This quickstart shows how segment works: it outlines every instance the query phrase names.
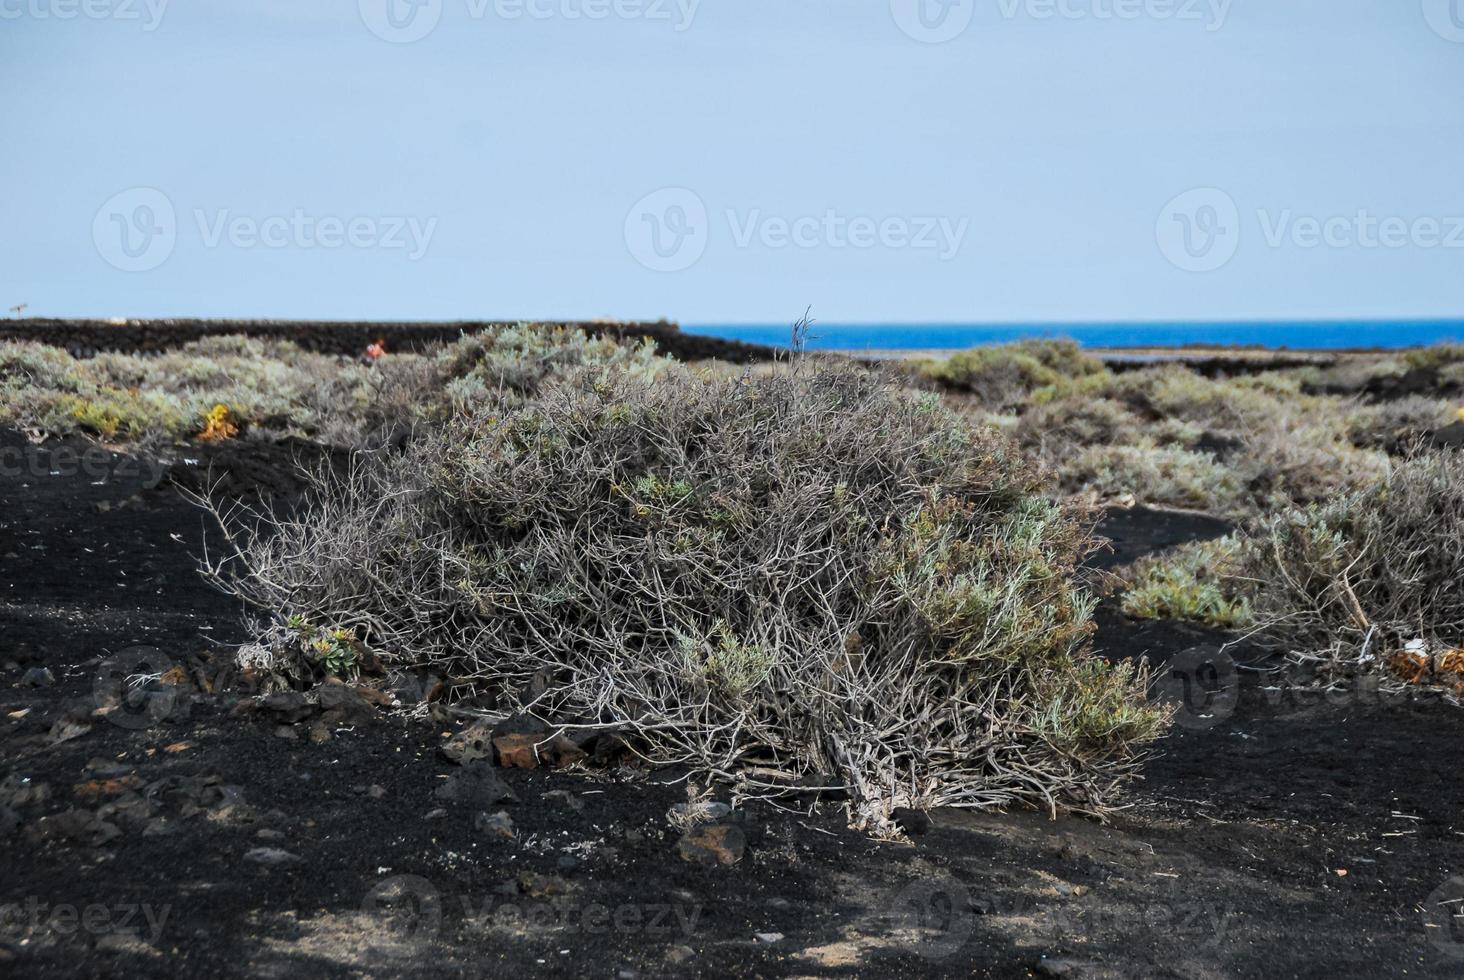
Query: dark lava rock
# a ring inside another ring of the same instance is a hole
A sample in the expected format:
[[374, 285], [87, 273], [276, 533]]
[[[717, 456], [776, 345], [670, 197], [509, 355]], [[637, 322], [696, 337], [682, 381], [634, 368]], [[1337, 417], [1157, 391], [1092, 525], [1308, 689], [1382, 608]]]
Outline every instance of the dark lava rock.
[[506, 768], [534, 769], [542, 764], [555, 768], [561, 768], [583, 760], [587, 755], [579, 746], [563, 735], [548, 736], [528, 734], [509, 734], [492, 738], [492, 743], [495, 756], [499, 765]]
[[49, 668], [43, 667], [34, 667], [27, 670], [22, 677], [22, 685], [29, 687], [50, 687], [55, 685], [55, 676]]
[[732, 825], [709, 825], [694, 829], [683, 836], [678, 845], [678, 850], [683, 860], [707, 866], [729, 866], [735, 864], [742, 858], [745, 848], [745, 835], [741, 829]]
[[516, 794], [491, 766], [481, 761], [472, 761], [451, 776], [433, 792], [436, 799], [481, 810], [486, 810], [501, 802], [518, 803]]
[[479, 833], [494, 839], [512, 840], [516, 835], [512, 820], [506, 812], [501, 811], [493, 814], [482, 812], [475, 817], [474, 824], [474, 829]]
[[517, 880], [517, 887], [519, 892], [532, 898], [547, 898], [566, 894], [572, 890], [572, 886], [562, 878], [555, 876], [543, 875], [531, 872], [523, 872]]
[[556, 807], [577, 812], [584, 811], [585, 803], [581, 797], [566, 790], [552, 790], [541, 794], [541, 800]]
[[376, 709], [353, 688], [341, 683], [332, 681], [321, 685], [318, 690], [319, 706], [332, 719], [351, 724], [369, 721], [375, 717]]
[[472, 761], [489, 758], [492, 752], [491, 744], [492, 730], [485, 724], [480, 722], [472, 725], [450, 738], [439, 747], [439, 752], [445, 759], [458, 765], [464, 765]]
[[301, 721], [315, 713], [318, 709], [317, 705], [309, 701], [304, 694], [292, 691], [284, 691], [266, 695], [261, 704], [261, 709], [272, 714], [279, 721], [286, 724], [292, 724]]
[[303, 863], [303, 858], [290, 852], [278, 848], [264, 847], [251, 848], [244, 854], [243, 859], [248, 862], [268, 867], [288, 866]]

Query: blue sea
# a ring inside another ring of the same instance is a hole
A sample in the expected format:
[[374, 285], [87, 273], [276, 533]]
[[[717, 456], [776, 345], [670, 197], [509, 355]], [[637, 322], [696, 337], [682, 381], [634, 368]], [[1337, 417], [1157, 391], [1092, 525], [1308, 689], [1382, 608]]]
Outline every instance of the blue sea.
[[[1029, 338], [1068, 338], [1088, 347], [1143, 347], [1230, 346], [1296, 350], [1411, 347], [1450, 341], [1464, 342], [1464, 319], [1417, 320], [1247, 321], [1024, 324], [864, 324], [812, 323], [809, 349], [856, 351], [899, 350], [949, 350]], [[683, 331], [768, 345], [787, 346], [791, 335], [789, 325], [753, 324], [683, 324]]]

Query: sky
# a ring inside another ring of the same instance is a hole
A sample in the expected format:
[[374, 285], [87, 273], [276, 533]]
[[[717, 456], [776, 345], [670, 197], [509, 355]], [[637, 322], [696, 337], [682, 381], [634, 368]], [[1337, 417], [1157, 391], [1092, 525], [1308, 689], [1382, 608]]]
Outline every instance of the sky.
[[1464, 316], [1464, 0], [29, 0], [0, 0], [0, 103], [6, 136], [0, 176], [0, 306], [28, 305], [27, 315], [292, 317], [336, 319], [667, 318], [687, 323], [789, 322], [809, 307], [822, 322], [971, 322]]

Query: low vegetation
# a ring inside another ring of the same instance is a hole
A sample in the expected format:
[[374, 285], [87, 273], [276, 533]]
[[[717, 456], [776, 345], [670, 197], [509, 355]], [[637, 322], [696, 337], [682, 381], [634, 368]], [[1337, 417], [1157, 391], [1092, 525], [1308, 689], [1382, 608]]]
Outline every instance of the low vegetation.
[[428, 354], [393, 353], [374, 361], [308, 353], [292, 343], [231, 336], [206, 339], [160, 355], [103, 354], [78, 360], [59, 348], [28, 342], [0, 342], [0, 422], [49, 436], [84, 434], [105, 442], [154, 450], [195, 439], [299, 437], [342, 448], [371, 447], [425, 421], [449, 417], [460, 405], [519, 404], [546, 380], [581, 366], [595, 365], [649, 377], [672, 363], [656, 355], [650, 342], [637, 345], [590, 337], [580, 330], [523, 325], [513, 329], [469, 336]]
[[1132, 618], [1189, 620], [1224, 628], [1241, 628], [1250, 625], [1253, 618], [1249, 600], [1241, 583], [1237, 581], [1240, 541], [1234, 535], [1219, 539], [1183, 545], [1164, 553], [1140, 560], [1128, 571], [1121, 604], [1124, 613]]

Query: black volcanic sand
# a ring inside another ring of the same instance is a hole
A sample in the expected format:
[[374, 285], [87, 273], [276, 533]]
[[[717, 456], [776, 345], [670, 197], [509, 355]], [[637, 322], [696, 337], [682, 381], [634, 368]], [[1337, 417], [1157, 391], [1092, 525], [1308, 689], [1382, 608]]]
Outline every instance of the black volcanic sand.
[[[1464, 712], [1441, 705], [1281, 690], [1260, 653], [1238, 646], [1231, 660], [1202, 651], [1228, 637], [1181, 624], [1133, 624], [1105, 605], [1096, 642], [1105, 655], [1179, 664], [1165, 684], [1199, 683], [1174, 730], [1110, 823], [1035, 813], [935, 813], [933, 828], [909, 845], [880, 843], [845, 830], [837, 806], [802, 814], [753, 805], [741, 816], [747, 853], [736, 867], [706, 869], [682, 862], [664, 814], [685, 795], [670, 777], [609, 768], [579, 774], [501, 770], [520, 802], [503, 805], [518, 830], [511, 843], [474, 829], [471, 811], [432, 795], [454, 769], [435, 749], [461, 722], [388, 716], [339, 728], [325, 744], [276, 736], [272, 722], [229, 715], [235, 695], [179, 695], [160, 723], [94, 721], [84, 734], [53, 744], [53, 725], [88, 714], [103, 657], [143, 643], [183, 666], [204, 665], [212, 644], [243, 639], [237, 608], [200, 582], [191, 563], [205, 536], [204, 520], [167, 485], [151, 490], [123, 463], [52, 474], [47, 457], [10, 453], [0, 481], [0, 775], [11, 810], [0, 810], [0, 976], [716, 976], [1447, 977], [1464, 976], [1464, 930], [1426, 929], [1424, 904], [1464, 896], [1464, 879], [1437, 891], [1464, 868], [1464, 782], [1450, 776], [1464, 744]], [[1138, 510], [1110, 516], [1118, 560], [1226, 529], [1221, 521]], [[299, 860], [260, 865], [243, 857], [254, 848], [284, 849]], [[55, 686], [26, 686], [22, 675], [35, 666], [52, 670]]]

